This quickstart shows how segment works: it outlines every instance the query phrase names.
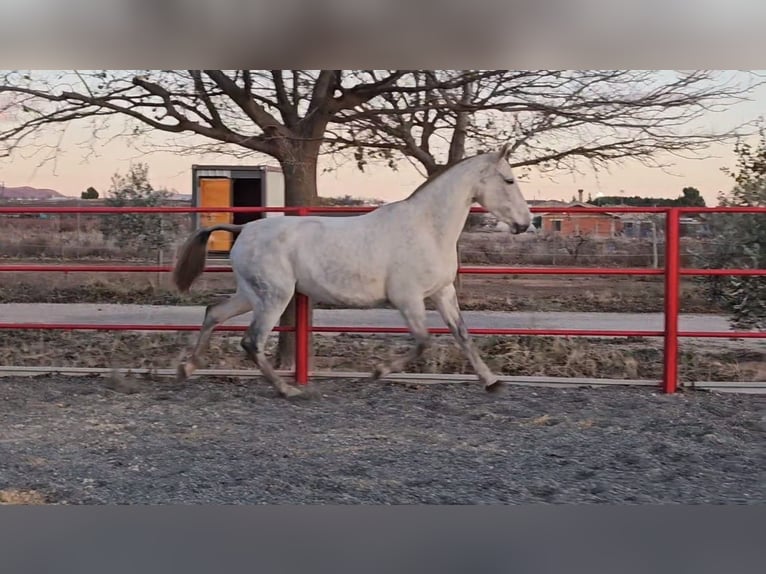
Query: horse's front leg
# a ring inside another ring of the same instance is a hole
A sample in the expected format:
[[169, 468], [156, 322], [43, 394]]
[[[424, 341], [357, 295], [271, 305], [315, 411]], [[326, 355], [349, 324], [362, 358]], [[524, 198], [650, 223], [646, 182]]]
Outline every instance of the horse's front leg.
[[454, 285], [451, 284], [434, 294], [431, 298], [438, 310], [442, 318], [449, 328], [457, 343], [472, 365], [477, 375], [484, 384], [487, 391], [494, 391], [500, 387], [498, 378], [489, 368], [482, 359], [474, 345], [461, 314]]

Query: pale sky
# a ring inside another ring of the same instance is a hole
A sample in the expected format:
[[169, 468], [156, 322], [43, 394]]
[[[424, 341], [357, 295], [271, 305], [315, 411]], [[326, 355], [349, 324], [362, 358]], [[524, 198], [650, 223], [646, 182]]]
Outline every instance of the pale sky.
[[[87, 150], [91, 145], [89, 131], [85, 125], [73, 125], [61, 143], [63, 152], [57, 157], [57, 161], [38, 168], [39, 158], [24, 157], [20, 152], [9, 158], [0, 158], [0, 182], [10, 187], [27, 185], [40, 188], [52, 188], [66, 195], [77, 196], [90, 185], [103, 194], [109, 187], [111, 177], [115, 171], [125, 172], [131, 161], [144, 161], [150, 165], [150, 177], [155, 188], [165, 187], [186, 194], [190, 193], [191, 165], [196, 163], [275, 164], [274, 160], [257, 156], [251, 161], [211, 156], [179, 156], [165, 152], [155, 152], [147, 155], [137, 152], [123, 139], [96, 142], [97, 156], [87, 158]], [[581, 174], [564, 172], [557, 174], [554, 179], [533, 174], [521, 181], [523, 192], [527, 199], [557, 199], [568, 200], [582, 187], [586, 195], [631, 195], [676, 197], [684, 186], [692, 186], [699, 189], [709, 204], [714, 203], [718, 191], [731, 189], [731, 179], [720, 171], [722, 167], [734, 167], [735, 159], [731, 145], [710, 147], [709, 154], [715, 157], [702, 160], [674, 160], [673, 174], [631, 163], [613, 167], [612, 172], [596, 175], [589, 170]], [[329, 174], [320, 174], [319, 193], [323, 196], [348, 195], [370, 198], [374, 197], [389, 201], [406, 197], [422, 180], [422, 176], [403, 161], [399, 173], [383, 167], [369, 167], [365, 173], [360, 173], [352, 162]], [[753, 101], [742, 103], [711, 118], [711, 125], [736, 124], [754, 119], [766, 113], [766, 87], [762, 86], [753, 95]], [[158, 141], [167, 136], [159, 134]]]

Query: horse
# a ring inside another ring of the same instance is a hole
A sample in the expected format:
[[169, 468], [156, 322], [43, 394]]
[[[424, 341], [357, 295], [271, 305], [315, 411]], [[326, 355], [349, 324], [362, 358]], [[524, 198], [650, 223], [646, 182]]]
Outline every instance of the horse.
[[509, 163], [510, 148], [507, 143], [498, 150], [474, 155], [453, 165], [421, 184], [408, 198], [383, 205], [371, 212], [347, 217], [316, 216], [264, 218], [241, 225], [223, 224], [197, 229], [180, 248], [172, 281], [180, 292], [187, 292], [197, 277], [204, 271], [210, 234], [218, 230], [239, 234], [229, 254], [237, 289], [229, 299], [207, 307], [198, 338], [189, 358], [178, 365], [176, 382], [183, 383], [199, 366], [215, 326], [251, 310], [254, 316], [240, 343], [243, 349], [281, 396], [286, 398], [300, 396], [305, 391], [284, 381], [275, 371], [265, 354], [266, 340], [297, 291], [316, 302], [355, 308], [374, 308], [389, 303], [399, 311], [416, 343], [406, 355], [377, 365], [371, 374], [375, 380], [402, 369], [422, 355], [429, 345], [425, 301], [430, 298], [487, 391], [497, 390], [499, 380], [480, 356], [464, 323], [454, 286], [458, 265], [457, 243], [473, 203], [478, 203], [510, 228], [512, 235], [526, 232], [533, 218]]

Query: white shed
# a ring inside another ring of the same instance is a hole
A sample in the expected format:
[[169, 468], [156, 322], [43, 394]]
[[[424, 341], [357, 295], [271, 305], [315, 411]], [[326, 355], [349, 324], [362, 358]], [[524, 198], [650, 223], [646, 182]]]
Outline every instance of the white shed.
[[[285, 207], [284, 177], [279, 168], [267, 166], [198, 165], [192, 165], [192, 205], [198, 207]], [[198, 213], [194, 219], [196, 227], [225, 223], [241, 224], [264, 217], [282, 216], [284, 213]], [[208, 245], [211, 252], [227, 253], [230, 249], [234, 239], [231, 233], [221, 231], [212, 234]]]

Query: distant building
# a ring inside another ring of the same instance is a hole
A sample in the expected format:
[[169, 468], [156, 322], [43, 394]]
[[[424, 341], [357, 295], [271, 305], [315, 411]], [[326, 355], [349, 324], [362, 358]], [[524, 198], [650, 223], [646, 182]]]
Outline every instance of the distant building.
[[[660, 214], [636, 213], [626, 213], [621, 215], [623, 229], [622, 233], [624, 237], [633, 238], [650, 239], [653, 235], [653, 218], [656, 222], [657, 228], [656, 233], [658, 237], [664, 236], [664, 216]], [[702, 237], [709, 233], [707, 226], [699, 217], [691, 216], [682, 216], [680, 219], [680, 231], [682, 237]]]
[[[623, 222], [618, 214], [599, 212], [595, 213], [539, 212], [534, 215], [540, 216], [541, 232], [548, 234], [556, 234], [564, 236], [577, 235], [585, 235], [596, 238], [607, 238], [622, 234], [623, 228]], [[591, 204], [579, 202], [568, 203], [556, 201], [552, 201], [535, 207], [559, 207], [596, 208]]]
[[[651, 238], [653, 233], [652, 229], [653, 225], [651, 214], [647, 213], [637, 213], [625, 213], [621, 214], [622, 226], [623, 224], [622, 232], [623, 236], [630, 238]], [[658, 228], [657, 232], [660, 233], [662, 230]], [[661, 227], [661, 222], [658, 226]]]

